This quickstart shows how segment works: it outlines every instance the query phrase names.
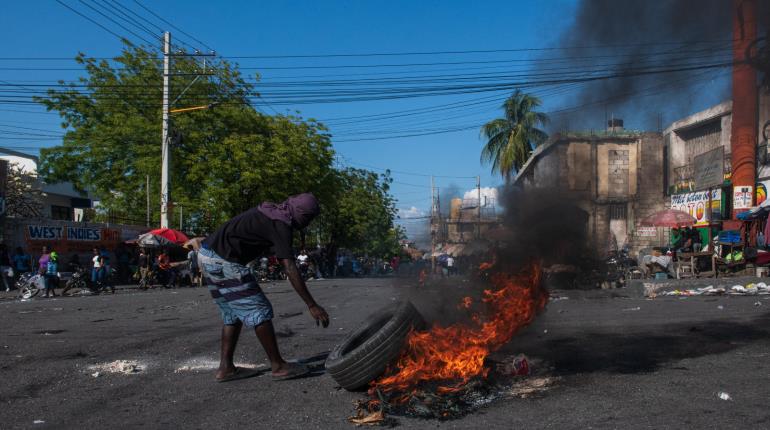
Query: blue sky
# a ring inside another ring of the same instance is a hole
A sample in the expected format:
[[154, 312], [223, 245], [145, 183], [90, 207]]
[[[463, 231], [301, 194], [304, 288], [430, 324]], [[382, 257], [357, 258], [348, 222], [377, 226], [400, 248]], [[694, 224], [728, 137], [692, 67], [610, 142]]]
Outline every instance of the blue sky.
[[[224, 56], [429, 52], [553, 47], [569, 24], [576, 5], [572, 0], [463, 2], [459, 1], [159, 1], [142, 0], [142, 4]], [[260, 104], [256, 106], [267, 113], [299, 110], [303, 116], [328, 120], [341, 165], [394, 170], [393, 194], [399, 199], [399, 207], [414, 215], [430, 208], [429, 175], [437, 175], [436, 183], [440, 188], [455, 185], [463, 191], [475, 188], [475, 176], [480, 174], [482, 186], [498, 186], [502, 181], [478, 162], [482, 145], [477, 126], [499, 115], [499, 100], [509, 92], [414, 98], [402, 100], [287, 106]], [[481, 62], [511, 60], [518, 70], [525, 70], [538, 53], [512, 52], [381, 57], [264, 59], [238, 60], [250, 75], [258, 69], [264, 82], [311, 79], [361, 79], [370, 76], [400, 76], [501, 70], [508, 66]], [[117, 38], [52, 0], [37, 0], [24, 2], [5, 2], [0, 17], [0, 36], [5, 42], [2, 57], [73, 57], [79, 50], [94, 56], [114, 56], [122, 48]], [[33, 105], [23, 106], [0, 104], [0, 124], [57, 130], [57, 115], [39, 114], [43, 109]], [[76, 71], [0, 70], [0, 81], [12, 82], [70, 80], [79, 75]], [[478, 100], [472, 107], [361, 123], [341, 118], [417, 109]], [[73, 61], [0, 61], [0, 68], [19, 67], [47, 68], [76, 67]], [[570, 92], [542, 91], [544, 112], [570, 105]], [[78, 0], [61, 0], [70, 6], [94, 17], [122, 34], [130, 35], [100, 17]], [[0, 145], [30, 148], [55, 144], [55, 141], [3, 140]], [[464, 131], [390, 139], [378, 138], [427, 132], [465, 127]], [[404, 64], [421, 63], [415, 66], [346, 68], [307, 68], [351, 65]], [[116, 0], [122, 5], [149, 17], [133, 0]], [[476, 64], [428, 66], [424, 63], [480, 62]], [[172, 28], [172, 35], [200, 45]], [[108, 0], [84, 0], [93, 6]], [[634, 118], [627, 118], [627, 124], [634, 127]]]

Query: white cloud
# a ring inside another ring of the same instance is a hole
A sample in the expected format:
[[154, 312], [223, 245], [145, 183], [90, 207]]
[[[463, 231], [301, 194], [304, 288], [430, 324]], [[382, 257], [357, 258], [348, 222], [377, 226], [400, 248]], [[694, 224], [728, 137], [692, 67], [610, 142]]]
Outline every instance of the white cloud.
[[[491, 206], [495, 204], [497, 200], [498, 196], [498, 189], [491, 187], [483, 187], [480, 189], [482, 205]], [[464, 200], [472, 200], [474, 205], [476, 200], [478, 199], [478, 189], [472, 189], [467, 191], [466, 191], [463, 197]]]
[[403, 219], [413, 218], [425, 216], [426, 212], [414, 206], [407, 209], [401, 208], [398, 212], [399, 217]]

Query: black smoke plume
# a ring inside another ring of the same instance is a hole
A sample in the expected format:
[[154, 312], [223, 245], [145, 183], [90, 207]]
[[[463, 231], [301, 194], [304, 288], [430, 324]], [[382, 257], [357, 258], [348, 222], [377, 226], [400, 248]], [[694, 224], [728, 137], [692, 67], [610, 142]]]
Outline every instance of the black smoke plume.
[[[625, 118], [627, 127], [648, 130], [656, 130], [670, 122], [704, 107], [695, 105], [705, 103], [714, 104], [729, 98], [729, 67], [709, 68], [713, 65], [732, 61], [732, 0], [582, 0], [578, 6], [572, 25], [560, 34], [559, 46], [566, 48], [558, 53], [565, 58], [565, 62], [555, 63], [543, 60], [541, 69], [559, 67], [568, 70], [591, 70], [596, 75], [616, 75], [621, 77], [580, 84], [575, 97], [565, 104], [565, 108], [580, 106], [580, 108], [553, 113], [551, 131], [603, 129], [610, 118]], [[676, 69], [688, 69], [674, 72], [641, 74], [647, 72]], [[543, 54], [552, 57], [554, 53]]]

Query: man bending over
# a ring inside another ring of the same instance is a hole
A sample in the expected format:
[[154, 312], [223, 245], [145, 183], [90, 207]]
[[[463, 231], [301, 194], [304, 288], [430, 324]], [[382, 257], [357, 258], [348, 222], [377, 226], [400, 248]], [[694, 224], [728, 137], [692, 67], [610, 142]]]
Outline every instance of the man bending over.
[[254, 327], [256, 335], [270, 360], [274, 379], [287, 379], [305, 375], [309, 371], [305, 365], [285, 362], [279, 351], [272, 323], [273, 313], [272, 305], [259, 286], [256, 279], [245, 265], [272, 248], [283, 266], [294, 289], [306, 304], [312, 317], [326, 328], [330, 322], [327, 312], [315, 302], [298, 271], [292, 253], [292, 239], [294, 229], [304, 229], [319, 214], [320, 209], [316, 199], [310, 192], [290, 197], [283, 204], [265, 202], [236, 216], [221, 226], [210, 236], [203, 241], [198, 257], [199, 266], [213, 298], [219, 308], [224, 324], [221, 337], [221, 357], [216, 379], [221, 382], [252, 376], [253, 372], [235, 367], [233, 359], [235, 349], [242, 326]]

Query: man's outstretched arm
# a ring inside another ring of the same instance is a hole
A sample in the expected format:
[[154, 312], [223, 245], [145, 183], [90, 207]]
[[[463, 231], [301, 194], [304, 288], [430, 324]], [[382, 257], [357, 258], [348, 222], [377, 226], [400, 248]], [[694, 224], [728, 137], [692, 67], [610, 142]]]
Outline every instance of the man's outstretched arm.
[[307, 288], [305, 283], [292, 259], [280, 259], [289, 280], [297, 293], [307, 305], [310, 313], [315, 320], [317, 324], [322, 324], [324, 328], [329, 326], [329, 318], [327, 313], [322, 307], [317, 304]]

